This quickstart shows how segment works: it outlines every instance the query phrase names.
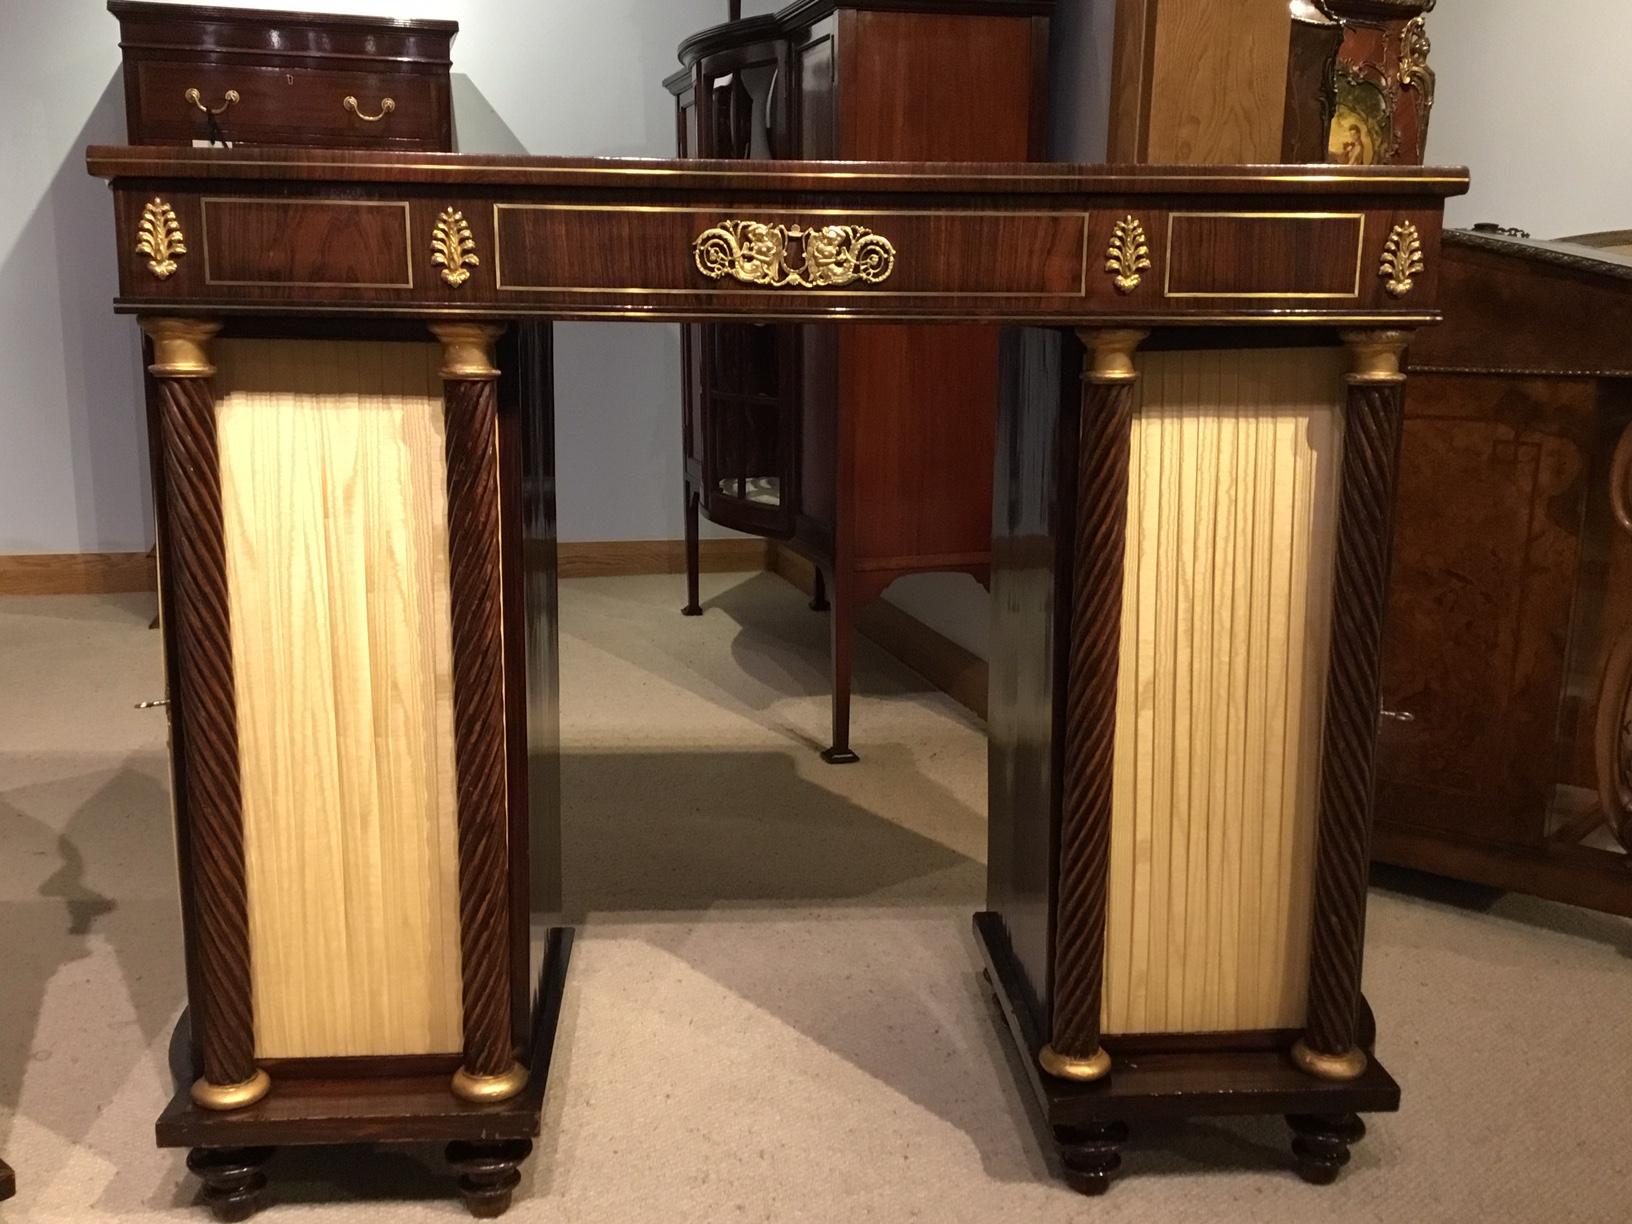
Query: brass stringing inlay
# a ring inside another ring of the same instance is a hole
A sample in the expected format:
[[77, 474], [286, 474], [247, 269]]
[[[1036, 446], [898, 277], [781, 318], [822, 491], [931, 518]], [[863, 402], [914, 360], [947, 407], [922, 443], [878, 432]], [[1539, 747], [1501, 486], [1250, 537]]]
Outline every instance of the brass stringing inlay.
[[1379, 275], [1385, 278], [1387, 292], [1394, 297], [1403, 297], [1411, 291], [1414, 285], [1414, 277], [1426, 270], [1419, 231], [1413, 222], [1398, 223], [1391, 232], [1384, 249]]
[[1142, 273], [1152, 268], [1146, 233], [1140, 221], [1131, 215], [1116, 223], [1112, 241], [1107, 251], [1106, 271], [1114, 275], [1116, 288], [1123, 294], [1131, 293], [1141, 283]]
[[144, 207], [138, 229], [139, 239], [134, 251], [149, 257], [148, 268], [155, 277], [161, 280], [168, 278], [178, 267], [174, 257], [186, 253], [184, 239], [173, 206], [156, 197]]
[[479, 266], [479, 257], [474, 253], [475, 245], [470, 227], [462, 212], [449, 207], [439, 215], [433, 230], [432, 241], [432, 265], [442, 267], [441, 277], [448, 285], [457, 288], [470, 278], [469, 266]]
[[[876, 285], [892, 275], [896, 259], [895, 247], [885, 238], [860, 225], [833, 225], [806, 228], [741, 220], [728, 220], [701, 233], [694, 242], [694, 257], [698, 270], [714, 281], [730, 276], [743, 283], [774, 288], [812, 289], [846, 285], [858, 280]], [[793, 258], [792, 247], [799, 245], [801, 258]]]

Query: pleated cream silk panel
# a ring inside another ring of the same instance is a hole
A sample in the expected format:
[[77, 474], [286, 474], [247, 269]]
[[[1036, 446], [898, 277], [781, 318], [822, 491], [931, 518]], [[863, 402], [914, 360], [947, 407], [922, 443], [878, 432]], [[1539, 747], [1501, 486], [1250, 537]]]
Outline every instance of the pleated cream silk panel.
[[462, 1042], [443, 414], [438, 345], [369, 342], [236, 340], [219, 343], [216, 388], [239, 735], [257, 1057], [267, 1058], [457, 1052]]
[[1110, 1034], [1236, 1031], [1299, 1027], [1304, 1018], [1340, 459], [1344, 361], [1340, 350], [1297, 349], [1144, 354], [1133, 428], [1117, 723], [1103, 1027]]

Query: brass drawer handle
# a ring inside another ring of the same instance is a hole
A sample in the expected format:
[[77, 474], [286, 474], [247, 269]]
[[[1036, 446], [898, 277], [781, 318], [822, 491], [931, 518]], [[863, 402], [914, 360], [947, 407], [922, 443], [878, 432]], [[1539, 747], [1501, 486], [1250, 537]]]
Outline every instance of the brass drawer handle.
[[197, 87], [189, 87], [184, 94], [184, 98], [199, 110], [211, 115], [218, 116], [222, 114], [232, 105], [241, 100], [240, 94], [234, 89], [228, 89], [223, 96], [224, 100], [219, 106], [214, 108], [207, 106], [203, 100], [201, 92]]
[[726, 220], [698, 235], [692, 247], [697, 270], [714, 281], [729, 277], [743, 283], [774, 288], [813, 289], [845, 285], [857, 281], [876, 284], [889, 278], [896, 263], [896, 250], [890, 240], [859, 225], [832, 225], [808, 228], [743, 220]]
[[362, 113], [356, 96], [346, 95], [342, 101], [343, 108], [365, 122], [378, 122], [394, 111], [396, 105], [392, 97], [384, 97], [381, 102], [379, 113], [371, 115]]

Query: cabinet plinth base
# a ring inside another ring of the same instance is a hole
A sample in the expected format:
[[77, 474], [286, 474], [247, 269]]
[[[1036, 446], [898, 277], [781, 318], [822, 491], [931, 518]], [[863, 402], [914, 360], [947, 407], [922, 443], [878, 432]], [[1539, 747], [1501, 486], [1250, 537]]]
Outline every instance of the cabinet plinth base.
[[1263, 1034], [1233, 1046], [1225, 1039], [1212, 1048], [1125, 1049], [1117, 1044], [1111, 1073], [1100, 1081], [1080, 1083], [1052, 1078], [1042, 1071], [1038, 1059], [1045, 1042], [1029, 1003], [1022, 970], [1010, 952], [1002, 920], [996, 913], [978, 913], [974, 919], [975, 932], [987, 969], [987, 976], [1052, 1141], [1058, 1147], [1066, 1182], [1084, 1193], [1103, 1193], [1122, 1162], [1118, 1150], [1129, 1123], [1217, 1116], [1286, 1115], [1297, 1134], [1292, 1147], [1301, 1177], [1330, 1182], [1348, 1160], [1348, 1146], [1365, 1133], [1355, 1114], [1398, 1111], [1400, 1088], [1373, 1056], [1361, 1076], [1349, 1081], [1317, 1080], [1294, 1065], [1288, 1051], [1295, 1034], [1288, 1035], [1284, 1048], [1265, 1048]]
[[344, 1060], [336, 1060], [337, 1073], [323, 1076], [317, 1061], [273, 1075], [272, 1091], [260, 1102], [230, 1113], [205, 1110], [194, 1104], [187, 1086], [176, 1094], [155, 1125], [158, 1146], [191, 1148], [187, 1166], [205, 1182], [205, 1198], [220, 1220], [243, 1220], [254, 1212], [266, 1180], [259, 1170], [273, 1147], [412, 1142], [446, 1142], [450, 1161], [460, 1174], [459, 1191], [471, 1213], [487, 1219], [503, 1213], [520, 1178], [517, 1171], [538, 1134], [572, 941], [571, 929], [551, 929], [539, 973], [526, 1088], [514, 1097], [491, 1103], [468, 1103], [452, 1093], [446, 1069], [415, 1066], [344, 1074]]

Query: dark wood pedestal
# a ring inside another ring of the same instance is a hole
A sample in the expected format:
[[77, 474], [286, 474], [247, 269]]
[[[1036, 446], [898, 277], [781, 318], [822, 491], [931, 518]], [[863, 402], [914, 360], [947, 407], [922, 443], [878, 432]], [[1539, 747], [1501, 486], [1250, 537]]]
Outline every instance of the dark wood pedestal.
[[[383, 1059], [349, 1079], [333, 1075], [302, 1075], [299, 1066], [268, 1066], [278, 1090], [254, 1105], [228, 1113], [200, 1108], [192, 1099], [189, 1067], [178, 1067], [180, 1086], [155, 1126], [159, 1146], [190, 1149], [187, 1166], [204, 1184], [204, 1199], [220, 1221], [244, 1220], [259, 1207], [268, 1182], [263, 1168], [277, 1147], [369, 1143], [446, 1142], [448, 1162], [458, 1176], [458, 1191], [472, 1214], [483, 1219], [503, 1214], [519, 1179], [518, 1166], [526, 1159], [539, 1132], [542, 1104], [549, 1076], [573, 934], [569, 928], [551, 928], [538, 977], [525, 1090], [507, 1100], [484, 1105], [462, 1101], [447, 1090], [448, 1073], [397, 1072]], [[190, 1043], [190, 1018], [184, 1012], [173, 1047], [184, 1051]]]
[[[1359, 1078], [1344, 1082], [1315, 1079], [1294, 1066], [1284, 1048], [1236, 1048], [1199, 1038], [1187, 1049], [1182, 1041], [1151, 1040], [1145, 1048], [1108, 1042], [1115, 1070], [1100, 1082], [1079, 1084], [1055, 1078], [1041, 1070], [1040, 1057], [1047, 1043], [1029, 1002], [1022, 972], [1006, 942], [1002, 921], [993, 913], [976, 913], [973, 925], [994, 999], [1025, 1066], [1027, 1083], [1062, 1162], [1066, 1183], [1086, 1194], [1103, 1194], [1122, 1165], [1119, 1149], [1133, 1126], [1145, 1122], [1224, 1116], [1285, 1115], [1293, 1131], [1292, 1150], [1299, 1175], [1314, 1184], [1329, 1184], [1349, 1159], [1349, 1147], [1365, 1134], [1357, 1114], [1398, 1111], [1400, 1087], [1374, 1057]], [[1370, 1053], [1374, 1025], [1368, 1007], [1362, 1007], [1362, 1048]]]

